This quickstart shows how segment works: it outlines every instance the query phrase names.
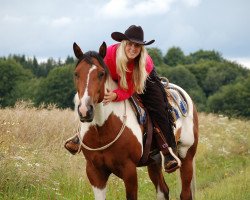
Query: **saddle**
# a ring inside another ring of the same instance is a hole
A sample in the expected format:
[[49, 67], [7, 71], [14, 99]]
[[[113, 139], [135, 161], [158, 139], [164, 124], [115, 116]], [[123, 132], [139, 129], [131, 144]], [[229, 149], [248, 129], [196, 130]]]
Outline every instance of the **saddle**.
[[[143, 154], [137, 166], [146, 166], [153, 162], [161, 163], [161, 159], [160, 150], [168, 151], [168, 146], [164, 136], [159, 129], [156, 123], [152, 121], [149, 114], [147, 110], [144, 106], [140, 98], [136, 93], [129, 99], [129, 101], [136, 115], [138, 122], [142, 127], [143, 131]], [[188, 111], [187, 102], [184, 96], [178, 88], [174, 85], [170, 84], [166, 78], [161, 78], [161, 81], [165, 89], [169, 103], [172, 109], [172, 116], [174, 120], [174, 126], [176, 120], [182, 116], [186, 117]]]

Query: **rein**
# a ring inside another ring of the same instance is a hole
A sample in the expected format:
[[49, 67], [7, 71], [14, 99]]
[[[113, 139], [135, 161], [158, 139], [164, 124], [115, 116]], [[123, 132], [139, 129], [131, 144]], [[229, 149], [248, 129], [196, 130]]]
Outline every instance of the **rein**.
[[99, 151], [104, 150], [111, 146], [111, 145], [117, 141], [122, 134], [126, 126], [126, 121], [127, 117], [126, 112], [126, 103], [124, 100], [124, 108], [123, 123], [121, 128], [118, 134], [117, 135], [114, 140], [107, 144], [101, 147], [97, 148], [92, 148], [83, 143], [83, 141], [81, 139], [80, 135], [80, 131], [78, 131], [77, 136], [79, 140], [80, 144], [78, 151], [79, 154], [81, 150], [81, 146], [82, 147], [90, 151]]

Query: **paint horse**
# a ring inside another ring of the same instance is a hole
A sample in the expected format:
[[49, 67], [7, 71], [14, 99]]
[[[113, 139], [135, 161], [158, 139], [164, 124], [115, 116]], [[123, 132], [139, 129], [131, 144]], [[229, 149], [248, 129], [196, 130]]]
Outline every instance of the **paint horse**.
[[[80, 147], [86, 159], [86, 170], [87, 176], [93, 188], [95, 199], [102, 200], [106, 199], [106, 186], [109, 176], [113, 173], [124, 181], [126, 190], [126, 198], [130, 200], [136, 200], [138, 188], [137, 167], [143, 152], [143, 133], [135, 114], [128, 100], [117, 102], [112, 102], [104, 106], [102, 102], [106, 90], [112, 90], [117, 88], [117, 83], [112, 80], [108, 72], [107, 65], [102, 61], [106, 54], [106, 46], [105, 42], [99, 47], [99, 53], [91, 51], [84, 54], [78, 45], [74, 43], [73, 47], [75, 55], [78, 59], [74, 74], [77, 93], [75, 97], [75, 108], [79, 116], [81, 122], [80, 127], [79, 137], [81, 145]], [[197, 112], [191, 99], [185, 91], [179, 88], [185, 96], [189, 109], [186, 117], [181, 116], [176, 122], [175, 134], [178, 135], [179, 140], [178, 145], [178, 154], [182, 164], [180, 169], [180, 173], [182, 184], [182, 190], [180, 196], [181, 200], [187, 200], [194, 199], [191, 188], [191, 184], [194, 180], [193, 176], [194, 172], [194, 158], [198, 141], [198, 121]], [[149, 176], [155, 187], [157, 195], [157, 199], [169, 199], [169, 189], [164, 179], [162, 171], [162, 164], [154, 162], [147, 166]], [[68, 140], [64, 146], [68, 149], [72, 141]]]

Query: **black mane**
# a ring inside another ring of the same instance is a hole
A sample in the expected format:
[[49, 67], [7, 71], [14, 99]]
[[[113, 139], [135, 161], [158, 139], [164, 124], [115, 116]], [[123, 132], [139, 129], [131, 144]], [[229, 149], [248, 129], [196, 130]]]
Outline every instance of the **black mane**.
[[96, 58], [107, 74], [109, 73], [109, 71], [103, 59], [98, 52], [94, 51], [89, 51], [85, 53], [84, 53], [80, 59], [78, 61], [76, 66], [83, 60], [85, 60], [88, 64], [92, 65], [95, 63], [93, 63], [91, 58]]

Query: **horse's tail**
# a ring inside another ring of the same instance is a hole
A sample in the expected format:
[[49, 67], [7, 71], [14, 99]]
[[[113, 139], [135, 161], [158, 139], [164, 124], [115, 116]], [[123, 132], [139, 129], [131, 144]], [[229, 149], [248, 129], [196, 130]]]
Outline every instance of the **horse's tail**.
[[193, 166], [193, 174], [191, 183], [191, 187], [192, 199], [195, 200], [196, 190], [196, 161], [194, 156], [193, 160], [193, 164], [192, 162]]

